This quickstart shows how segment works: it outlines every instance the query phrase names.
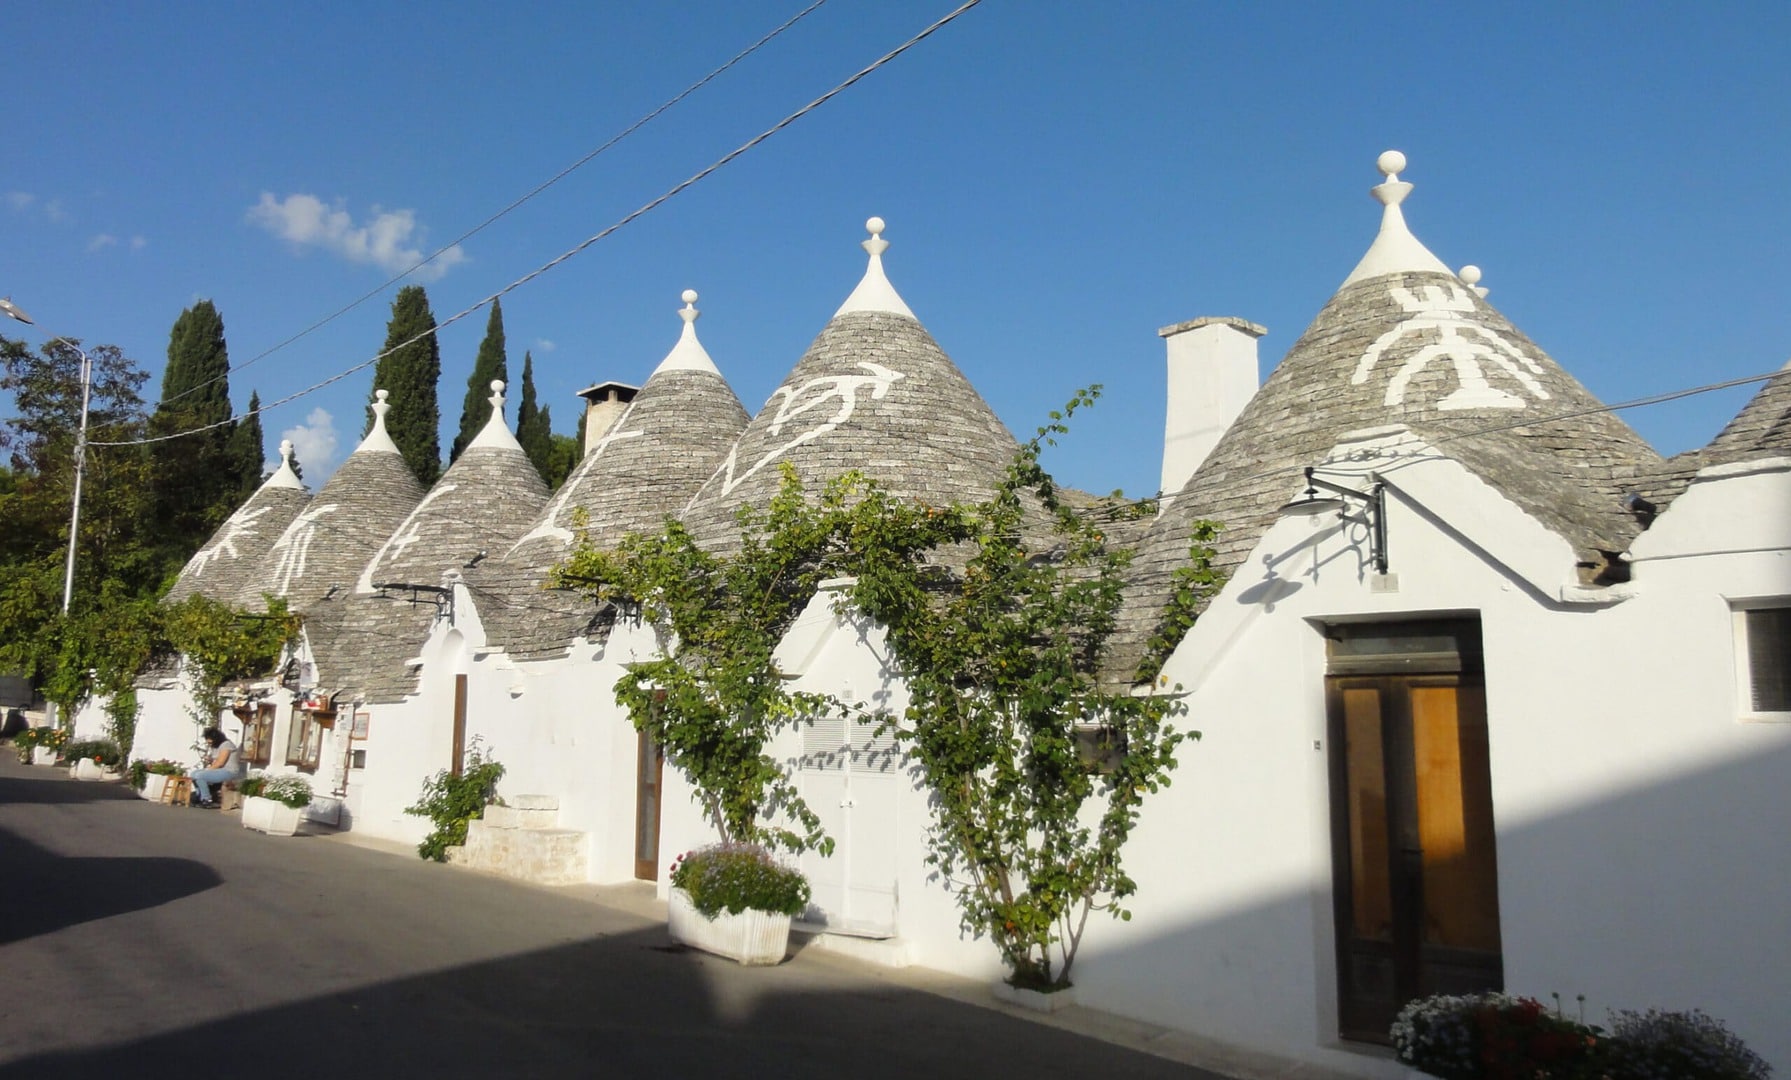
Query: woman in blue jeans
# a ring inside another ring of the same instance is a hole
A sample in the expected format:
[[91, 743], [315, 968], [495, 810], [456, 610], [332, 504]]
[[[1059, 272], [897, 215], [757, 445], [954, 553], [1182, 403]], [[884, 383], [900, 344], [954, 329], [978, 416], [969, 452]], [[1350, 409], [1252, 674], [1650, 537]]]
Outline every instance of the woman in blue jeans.
[[217, 803], [211, 792], [211, 785], [240, 780], [244, 773], [239, 750], [218, 727], [207, 727], [201, 736], [211, 747], [205, 758], [204, 767], [192, 774], [198, 800], [197, 805], [215, 808]]

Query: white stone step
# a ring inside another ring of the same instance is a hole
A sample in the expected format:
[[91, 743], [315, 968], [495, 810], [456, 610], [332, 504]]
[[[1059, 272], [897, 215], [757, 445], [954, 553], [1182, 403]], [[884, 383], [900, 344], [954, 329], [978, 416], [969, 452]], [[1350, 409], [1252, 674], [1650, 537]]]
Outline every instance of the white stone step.
[[487, 828], [522, 829], [550, 829], [558, 826], [557, 800], [553, 800], [554, 806], [519, 805], [516, 801], [510, 801], [503, 805], [492, 805], [485, 808], [482, 819]]
[[579, 884], [587, 881], [588, 837], [584, 831], [546, 827], [519, 827], [494, 824], [484, 820], [470, 821], [465, 845], [448, 849], [448, 862], [520, 880], [549, 885]]

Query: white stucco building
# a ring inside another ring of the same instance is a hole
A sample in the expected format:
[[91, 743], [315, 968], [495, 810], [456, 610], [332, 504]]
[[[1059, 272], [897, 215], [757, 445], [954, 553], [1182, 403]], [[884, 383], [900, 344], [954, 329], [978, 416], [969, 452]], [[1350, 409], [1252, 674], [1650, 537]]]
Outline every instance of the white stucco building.
[[[1182, 750], [1175, 784], [1150, 800], [1126, 857], [1139, 886], [1132, 921], [1091, 925], [1075, 974], [1082, 1004], [1189, 1032], [1254, 1056], [1370, 1077], [1400, 1075], [1378, 1041], [1399, 1004], [1422, 993], [1502, 986], [1521, 995], [1585, 995], [1591, 1019], [1607, 1008], [1702, 1008], [1722, 1018], [1779, 1069], [1791, 1069], [1791, 939], [1778, 900], [1791, 860], [1779, 828], [1791, 809], [1791, 371], [1774, 378], [1708, 448], [1667, 462], [1488, 302], [1476, 268], [1452, 271], [1407, 228], [1403, 155], [1382, 155], [1381, 230], [1305, 333], [1259, 385], [1254, 323], [1211, 317], [1166, 327], [1169, 374], [1162, 509], [1135, 538], [1139, 552], [1105, 674], [1116, 685], [1134, 684], [1195, 521], [1219, 520], [1218, 565], [1230, 577], [1162, 667], [1203, 738]], [[883, 273], [883, 222], [872, 218], [867, 273], [751, 420], [695, 335], [695, 295], [687, 292], [680, 339], [556, 494], [543, 491], [500, 416], [427, 495], [414, 489], [380, 427], [308, 504], [273, 479], [231, 522], [278, 495], [284, 530], [225, 590], [241, 600], [284, 594], [308, 617], [304, 646], [243, 712], [275, 748], [318, 748], [269, 766], [316, 770], [332, 821], [387, 837], [415, 839], [425, 826], [402, 813], [424, 776], [451, 765], [475, 738], [507, 766], [502, 789], [515, 806], [468, 848], [467, 861], [548, 881], [662, 880], [669, 857], [710, 838], [681, 780], [634, 730], [610, 690], [626, 665], [658, 649], [651, 632], [542, 584], [583, 527], [601, 544], [677, 515], [704, 544], [727, 550], [737, 508], [766, 501], [785, 462], [812, 486], [857, 467], [901, 495], [940, 504], [987, 495], [1016, 444]], [[923, 863], [929, 805], [889, 746], [837, 719], [793, 732], [779, 750], [838, 846], [832, 857], [807, 856], [821, 946], [994, 979], [995, 950], [960, 931], [955, 903]], [[777, 661], [795, 687], [900, 708], [905, 698], [877, 629], [840, 613], [821, 595], [784, 639]], [[192, 741], [177, 690], [146, 691], [138, 757]], [[221, 533], [180, 586], [204, 591], [227, 546]]]

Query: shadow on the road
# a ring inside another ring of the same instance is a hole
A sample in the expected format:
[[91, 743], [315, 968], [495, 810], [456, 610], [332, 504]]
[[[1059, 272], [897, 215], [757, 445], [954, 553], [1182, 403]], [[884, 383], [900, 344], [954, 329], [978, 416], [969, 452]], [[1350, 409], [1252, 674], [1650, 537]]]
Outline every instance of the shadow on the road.
[[[823, 990], [792, 965], [750, 970], [698, 952], [670, 949], [663, 927], [654, 927], [257, 1009], [109, 1046], [38, 1054], [0, 1066], [0, 1078], [112, 1078], [196, 1060], [206, 1047], [252, 1048], [253, 1074], [263, 1078], [334, 1076], [458, 1078], [777, 1077], [783, 1080], [1030, 1075], [1219, 1080], [1218, 1076], [1141, 1053], [890, 984], [857, 991]], [[277, 984], [283, 973], [268, 969], [264, 979]]]
[[81, 782], [70, 779], [65, 768], [39, 766], [31, 769], [28, 775], [0, 775], [0, 804], [60, 804], [126, 800], [139, 797], [127, 785], [117, 782]]
[[[59, 930], [64, 927], [153, 907], [218, 886], [222, 879], [212, 868], [193, 860], [161, 857], [63, 857], [0, 828], [0, 945]], [[108, 787], [114, 785], [70, 784], [70, 788]]]

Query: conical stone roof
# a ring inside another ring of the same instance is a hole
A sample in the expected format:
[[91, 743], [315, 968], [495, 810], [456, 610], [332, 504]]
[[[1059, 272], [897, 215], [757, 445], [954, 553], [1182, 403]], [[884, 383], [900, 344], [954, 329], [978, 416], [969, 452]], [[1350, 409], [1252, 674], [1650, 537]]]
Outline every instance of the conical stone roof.
[[303, 511], [312, 498], [291, 467], [292, 442], [283, 441], [280, 446], [282, 463], [189, 560], [164, 600], [174, 604], [196, 593], [234, 605], [259, 564], [294, 519]]
[[781, 484], [779, 465], [788, 462], [811, 488], [856, 468], [900, 496], [939, 504], [987, 498], [1003, 475], [1017, 446], [1011, 434], [889, 285], [881, 267], [883, 221], [869, 220], [871, 265], [862, 282], [775, 391], [683, 513], [681, 518], [704, 545], [723, 549], [735, 542], [735, 514], [742, 505], [765, 506]]
[[359, 571], [350, 594], [326, 612], [320, 604], [310, 637], [321, 685], [352, 692], [368, 701], [397, 701], [414, 690], [416, 673], [404, 663], [415, 656], [426, 638], [435, 612], [432, 603], [416, 605], [397, 598], [406, 595], [402, 589], [385, 590], [390, 598], [380, 596], [382, 584], [444, 586], [444, 573], [459, 572], [483, 552], [487, 558], [508, 548], [540, 513], [547, 500], [546, 486], [504, 423], [500, 382], [493, 382], [492, 415], [486, 426]]
[[243, 607], [260, 607], [263, 593], [286, 598], [294, 611], [304, 613], [333, 588], [341, 592], [352, 589], [362, 568], [422, 498], [423, 491], [386, 432], [387, 391], [378, 390], [373, 408], [375, 426], [303, 511], [294, 518], [246, 580], [236, 602]]
[[696, 337], [696, 292], [685, 290], [680, 340], [647, 380], [624, 414], [588, 453], [528, 530], [499, 558], [468, 571], [465, 579], [479, 601], [489, 639], [516, 659], [542, 659], [562, 654], [593, 617], [590, 602], [580, 595], [542, 589], [551, 568], [563, 560], [576, 542], [580, 514], [592, 539], [600, 545], [612, 544], [631, 532], [657, 531], [668, 516], [677, 513], [712, 473], [748, 423], [745, 410]]
[[[1216, 568], [1234, 573], [1297, 489], [1303, 468], [1316, 464], [1348, 432], [1401, 424], [1466, 467], [1572, 545], [1586, 567], [1602, 567], [1609, 555], [1623, 551], [1641, 526], [1619, 501], [1641, 474], [1661, 463], [1657, 453], [1574, 379], [1485, 300], [1474, 267], [1452, 275], [1408, 233], [1396, 211], [1409, 186], [1396, 180], [1404, 158], [1389, 153], [1381, 161], [1390, 181], [1374, 191], [1390, 210], [1371, 255], [1322, 309], [1183, 489], [1153, 524], [1135, 562], [1120, 623], [1107, 658], [1107, 674], [1118, 681], [1132, 678], [1169, 595], [1173, 570], [1185, 564], [1192, 522], [1208, 518], [1223, 523]], [[1574, 414], [1570, 420], [1525, 425], [1558, 414]]]
[[1767, 382], [1703, 451], [1701, 466], [1719, 465], [1760, 458], [1791, 456], [1791, 362], [1787, 362], [1780, 372]]

